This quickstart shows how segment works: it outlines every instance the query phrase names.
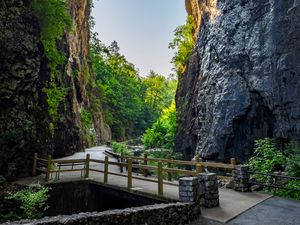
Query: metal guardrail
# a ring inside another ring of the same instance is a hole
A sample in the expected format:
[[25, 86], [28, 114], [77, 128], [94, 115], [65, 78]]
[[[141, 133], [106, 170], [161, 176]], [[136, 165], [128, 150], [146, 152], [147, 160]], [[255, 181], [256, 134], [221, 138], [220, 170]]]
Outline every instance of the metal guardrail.
[[286, 176], [287, 175], [274, 174], [264, 173], [253, 171], [248, 171], [249, 175], [260, 175], [268, 177], [274, 179], [272, 180], [269, 179], [269, 181], [265, 183], [259, 182], [254, 181], [250, 179], [249, 184], [252, 185], [259, 185], [276, 189], [280, 189], [292, 191], [299, 191], [300, 193], [300, 188], [294, 188], [286, 187], [287, 182], [280, 183], [279, 181], [283, 179], [286, 181], [289, 180], [300, 180], [300, 177]]

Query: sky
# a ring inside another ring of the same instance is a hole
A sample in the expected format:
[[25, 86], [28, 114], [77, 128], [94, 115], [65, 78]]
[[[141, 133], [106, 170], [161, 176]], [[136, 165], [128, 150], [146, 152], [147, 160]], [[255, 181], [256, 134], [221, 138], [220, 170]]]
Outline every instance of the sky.
[[185, 7], [185, 0], [95, 0], [92, 15], [95, 19], [95, 23], [94, 31], [99, 33], [99, 38], [104, 44], [109, 45], [112, 41], [116, 40], [119, 45], [121, 54], [125, 55], [128, 61], [134, 64], [139, 69], [141, 77], [147, 75], [152, 70], [162, 75], [167, 76], [172, 72], [172, 65], [170, 62], [174, 54], [173, 50], [168, 48], [168, 44], [172, 41], [175, 28], [185, 23], [186, 14]]

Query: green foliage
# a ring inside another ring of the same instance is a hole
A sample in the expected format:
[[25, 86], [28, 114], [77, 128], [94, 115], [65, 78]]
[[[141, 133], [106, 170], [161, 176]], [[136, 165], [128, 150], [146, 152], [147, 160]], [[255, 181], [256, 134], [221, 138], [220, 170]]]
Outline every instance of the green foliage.
[[86, 139], [87, 144], [85, 145], [90, 146], [95, 143], [96, 137], [95, 130], [94, 132], [93, 125], [93, 118], [92, 113], [88, 110], [84, 108], [81, 111], [81, 119], [83, 126], [83, 131], [85, 135], [84, 135]]
[[91, 112], [83, 108], [81, 111], [81, 119], [83, 123], [83, 126], [86, 128], [90, 128], [92, 124], [92, 116]]
[[70, 30], [72, 25], [72, 21], [67, 9], [66, 0], [49, 0], [45, 1], [37, 0], [33, 0], [31, 5], [34, 13], [37, 17], [40, 24], [41, 32], [41, 40], [43, 44], [45, 53], [53, 68], [56, 69], [56, 66], [61, 64], [65, 61], [65, 56], [57, 48], [57, 41], [60, 41], [62, 38], [64, 30]]
[[145, 96], [144, 94], [145, 101], [148, 106], [152, 108], [152, 111], [158, 115], [160, 115], [163, 109], [169, 107], [174, 99], [176, 89], [177, 85], [177, 80], [173, 79], [167, 79], [163, 76], [159, 74], [157, 74], [153, 71], [151, 70], [149, 75], [147, 77], [143, 78], [142, 77], [142, 81], [145, 86]]
[[290, 143], [287, 147], [285, 151], [286, 156], [286, 170], [290, 176], [299, 177], [300, 177], [300, 147], [298, 146], [294, 143]]
[[[300, 147], [292, 143], [287, 146], [283, 152], [277, 149], [274, 140], [269, 138], [265, 138], [256, 141], [256, 145], [255, 150], [256, 156], [252, 157], [249, 161], [250, 168], [256, 172], [265, 173], [271, 174], [278, 170], [286, 172], [288, 176], [300, 177]], [[300, 199], [300, 192], [298, 191], [280, 189], [278, 190], [272, 190], [273, 193], [280, 196], [295, 198], [296, 199]], [[300, 189], [300, 180], [288, 180], [283, 182], [284, 187], [296, 189]], [[270, 182], [270, 178], [266, 176], [262, 175], [254, 175], [253, 177], [258, 181], [263, 183]], [[269, 191], [269, 188], [264, 189]]]
[[128, 62], [124, 56], [119, 53], [119, 47], [117, 42], [113, 42], [109, 47], [104, 46], [98, 38], [96, 34], [93, 34], [91, 44], [91, 57], [94, 71], [96, 75], [96, 85], [101, 89], [102, 104], [106, 123], [111, 127], [113, 139], [121, 141], [127, 139], [139, 136], [158, 118], [163, 108], [168, 106], [174, 97], [176, 85], [167, 80], [162, 76], [151, 72], [150, 76], [145, 78], [139, 77], [138, 71], [132, 63]]
[[172, 62], [178, 75], [182, 74], [185, 70], [187, 61], [190, 53], [194, 47], [195, 43], [194, 37], [193, 36], [195, 31], [194, 30], [194, 23], [193, 16], [189, 15], [186, 20], [186, 24], [181, 26], [179, 26], [175, 29], [174, 33], [174, 37], [173, 41], [169, 44], [169, 48], [174, 49], [176, 49], [175, 55], [172, 59]]
[[153, 158], [168, 159], [170, 159], [171, 158], [177, 160], [181, 159], [181, 154], [179, 153], [174, 153], [172, 149], [165, 149], [161, 148], [159, 149], [149, 150], [145, 150], [145, 154], [146, 152], [149, 158]]
[[177, 126], [176, 119], [176, 108], [174, 100], [173, 102], [169, 108], [163, 110], [163, 112], [160, 118], [153, 124], [151, 128], [147, 129], [144, 135], [143, 136], [142, 141], [146, 149], [151, 148], [161, 148], [172, 149], [173, 147], [174, 139]]
[[66, 89], [61, 87], [58, 87], [54, 82], [50, 82], [50, 87], [48, 88], [43, 88], [43, 91], [47, 96], [48, 110], [49, 114], [54, 121], [58, 118], [58, 107], [59, 105], [65, 97], [66, 93]]
[[43, 216], [43, 212], [49, 207], [45, 205], [48, 198], [48, 193], [50, 189], [47, 187], [29, 186], [31, 187], [26, 188], [15, 193], [9, 195], [6, 199], [11, 199], [19, 201], [21, 204], [20, 208], [23, 210], [23, 214], [20, 216], [24, 219], [35, 219], [40, 218]]
[[61, 72], [58, 70], [58, 66], [64, 63], [66, 59], [64, 53], [58, 49], [58, 42], [62, 40], [63, 35], [64, 31], [70, 31], [72, 26], [72, 20], [68, 12], [66, 0], [49, 0], [45, 1], [37, 0], [31, 0], [31, 6], [32, 10], [38, 19], [41, 31], [41, 38], [40, 38], [44, 48], [44, 52], [49, 62], [50, 71], [51, 73], [49, 82], [43, 90], [47, 96], [48, 110], [50, 116], [52, 120], [52, 125], [48, 127], [52, 137], [54, 134], [54, 129], [52, 126], [58, 118], [58, 107], [61, 102], [64, 98], [66, 94], [66, 90], [62, 87], [57, 87], [56, 80], [60, 79]]
[[121, 155], [122, 152], [124, 156], [133, 156], [133, 152], [129, 149], [127, 145], [123, 143], [112, 142], [112, 148], [114, 152]]
[[7, 183], [7, 181], [5, 177], [1, 175], [0, 176], [0, 187], [5, 186]]
[[[280, 189], [276, 191], [275, 194], [279, 196], [292, 198], [295, 199], [300, 200], [300, 191], [288, 190]], [[285, 186], [285, 187], [293, 189], [300, 189], [300, 180], [290, 180]]]
[[[282, 166], [285, 160], [285, 158], [283, 154], [278, 150], [277, 149], [273, 139], [267, 138], [264, 139], [256, 140], [255, 143], [256, 148], [255, 146], [254, 152], [256, 155], [249, 160], [249, 164], [250, 168], [256, 171], [263, 173], [271, 173], [277, 168]], [[260, 175], [256, 175], [255, 178], [259, 181], [264, 182], [268, 179], [266, 176]]]

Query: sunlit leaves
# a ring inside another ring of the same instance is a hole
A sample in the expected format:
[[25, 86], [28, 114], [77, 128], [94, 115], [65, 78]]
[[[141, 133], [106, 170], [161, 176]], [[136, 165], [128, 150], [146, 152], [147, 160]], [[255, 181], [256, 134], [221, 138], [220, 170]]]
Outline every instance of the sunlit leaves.
[[187, 17], [186, 23], [185, 25], [179, 26], [175, 29], [174, 34], [174, 38], [170, 44], [169, 43], [169, 48], [177, 50], [176, 51], [174, 57], [172, 58], [172, 62], [178, 75], [182, 74], [185, 71], [186, 65], [189, 55], [193, 48], [195, 43], [194, 36], [194, 21], [192, 16], [191, 15]]

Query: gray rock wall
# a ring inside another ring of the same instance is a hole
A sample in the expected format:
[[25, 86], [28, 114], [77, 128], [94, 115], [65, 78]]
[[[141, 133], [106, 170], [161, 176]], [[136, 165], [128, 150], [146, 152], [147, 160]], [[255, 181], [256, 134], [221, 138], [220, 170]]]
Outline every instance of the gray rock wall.
[[296, 0], [221, 0], [198, 0], [202, 20], [195, 48], [189, 59], [187, 70], [181, 77], [176, 99], [179, 113], [179, 127], [175, 145], [177, 151], [183, 152], [186, 159], [190, 159], [197, 152], [204, 158], [228, 162], [231, 157], [237, 158], [239, 163], [246, 161], [250, 157], [255, 138], [274, 137], [280, 146], [289, 140], [300, 141], [300, 2]]
[[[38, 22], [29, 9], [29, 1], [6, 0], [8, 1], [0, 1], [0, 101], [0, 174], [4, 175], [7, 170], [8, 163], [14, 163], [18, 164], [18, 175], [25, 175], [32, 166], [32, 158], [34, 151], [40, 151], [40, 147], [51, 150], [45, 141], [49, 134], [47, 131], [47, 104], [46, 99], [41, 90], [49, 76], [47, 73], [41, 73], [40, 71], [45, 68], [45, 59], [42, 54], [42, 46], [39, 40], [39, 27]], [[40, 144], [44, 141], [44, 145]], [[45, 155], [49, 152], [45, 151]]]
[[[0, 175], [8, 175], [8, 165], [12, 163], [16, 165], [15, 176], [30, 176], [34, 151], [45, 157], [48, 153], [56, 157], [61, 157], [81, 150], [88, 145], [104, 142], [110, 139], [109, 128], [105, 125], [102, 113], [101, 103], [99, 103], [100, 93], [92, 86], [94, 79], [89, 58], [89, 17], [91, 0], [73, 0], [67, 1], [69, 13], [73, 22], [72, 31], [64, 34], [62, 41], [58, 41], [57, 45], [65, 54], [67, 61], [57, 68], [61, 73], [60, 77], [56, 76], [54, 81], [57, 87], [62, 87], [66, 92], [64, 97], [59, 103], [57, 109], [57, 119], [51, 118], [44, 88], [49, 88], [50, 72], [48, 60], [44, 53], [44, 49], [40, 39], [40, 24], [37, 17], [33, 13], [31, 7], [31, 0], [0, 0], [0, 7], [0, 128]], [[83, 124], [81, 113], [83, 109], [89, 110], [93, 118], [87, 129]], [[93, 131], [94, 139], [90, 141], [90, 131]]]

